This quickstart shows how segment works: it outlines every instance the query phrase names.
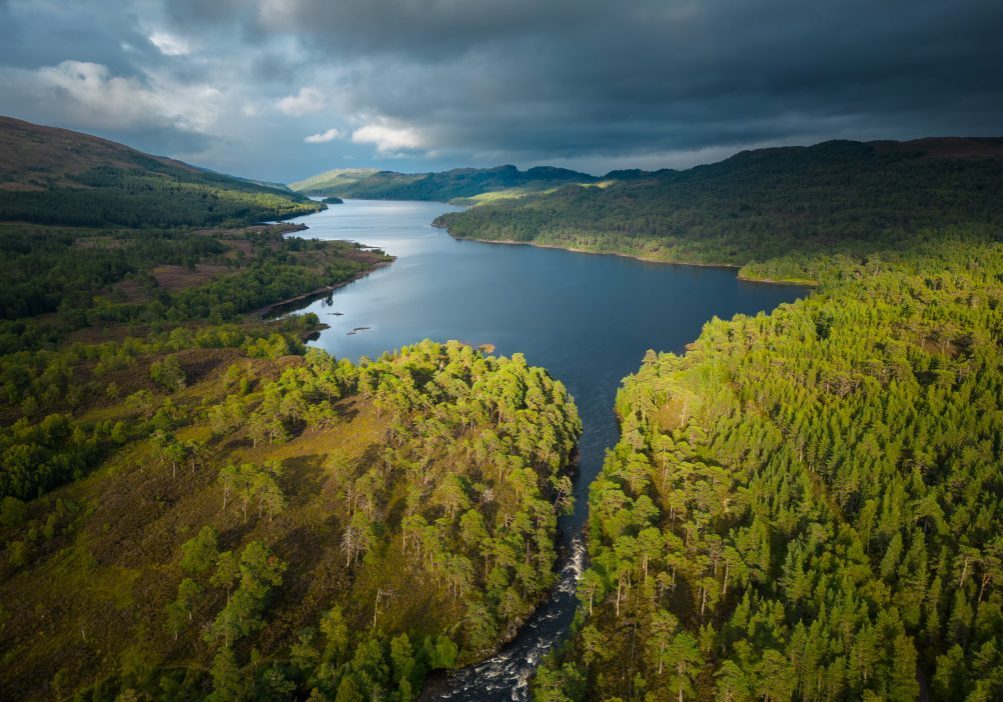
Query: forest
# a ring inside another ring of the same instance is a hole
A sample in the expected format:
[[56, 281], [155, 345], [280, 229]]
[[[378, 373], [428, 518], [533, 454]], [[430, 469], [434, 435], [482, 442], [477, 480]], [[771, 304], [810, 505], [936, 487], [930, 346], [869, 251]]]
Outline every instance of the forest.
[[442, 215], [435, 221], [455, 237], [532, 243], [586, 251], [626, 254], [657, 261], [741, 266], [740, 275], [748, 279], [816, 282], [829, 258], [841, 254], [859, 256], [891, 251], [907, 252], [922, 243], [923, 229], [979, 222], [999, 225], [1003, 220], [1003, 148], [999, 139], [942, 140], [911, 142], [872, 142], [830, 141], [810, 147], [784, 147], [743, 152], [721, 162], [680, 171], [610, 173], [599, 183], [563, 186], [555, 191], [487, 201], [465, 210]]
[[[356, 365], [301, 346], [296, 325], [312, 322], [294, 318], [281, 330], [255, 332], [209, 327], [189, 336], [179, 328], [161, 340], [109, 342], [90, 348], [131, 368], [131, 386], [120, 374], [105, 370], [106, 389], [72, 409], [5, 426], [0, 434], [3, 560], [0, 564], [2, 696], [99, 700], [144, 699], [210, 699], [413, 700], [427, 671], [476, 661], [509, 637], [553, 582], [557, 516], [570, 508], [570, 472], [581, 422], [564, 387], [517, 355], [494, 359], [461, 344], [423, 342]], [[74, 483], [46, 493], [34, 469], [71, 470]], [[74, 373], [95, 360], [90, 356], [62, 359]]]
[[344, 242], [311, 240], [286, 235], [297, 228], [288, 224], [210, 230], [46, 227], [39, 225], [0, 225], [0, 354], [52, 348], [74, 332], [107, 327], [141, 329], [204, 321], [238, 321], [247, 313], [310, 291], [345, 282], [393, 259], [384, 254]]
[[711, 320], [684, 355], [649, 351], [637, 373], [625, 379], [615, 404], [622, 432], [590, 490], [588, 537], [590, 564], [579, 582], [580, 607], [572, 640], [541, 667], [533, 688], [536, 702], [579, 700], [956, 700], [985, 701], [1003, 698], [1003, 481], [1001, 475], [1003, 424], [1003, 248], [984, 231], [951, 228], [923, 233], [923, 243], [904, 257], [867, 256], [828, 270], [816, 294], [766, 314]]
[[12, 191], [0, 189], [0, 221], [20, 221], [44, 224], [61, 224], [77, 226], [96, 226], [117, 225], [127, 227], [220, 226], [289, 218], [318, 211], [321, 207], [312, 200], [295, 198], [293, 193], [274, 190], [210, 173], [179, 177], [157, 172], [138, 174], [115, 168], [99, 168], [75, 178], [80, 187], [60, 188], [32, 191]]

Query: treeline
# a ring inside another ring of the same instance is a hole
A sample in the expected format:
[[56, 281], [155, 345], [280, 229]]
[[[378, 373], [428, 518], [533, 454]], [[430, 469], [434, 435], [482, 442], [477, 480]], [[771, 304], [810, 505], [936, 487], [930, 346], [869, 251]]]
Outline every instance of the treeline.
[[535, 700], [886, 700], [994, 700], [1003, 696], [1003, 451], [1003, 307], [1003, 246], [971, 243], [967, 232], [939, 232], [939, 242], [892, 263], [875, 257], [844, 265], [818, 293], [766, 315], [710, 321], [685, 356], [649, 352], [637, 374], [626, 379], [615, 404], [623, 435], [591, 488], [588, 536], [591, 564], [579, 583], [581, 609], [572, 643], [540, 669]]
[[[210, 699], [414, 700], [428, 671], [476, 662], [509, 637], [554, 582], [557, 516], [572, 506], [570, 473], [581, 422], [563, 385], [521, 358], [487, 358], [465, 345], [425, 342], [355, 365], [313, 349], [299, 357], [283, 338], [242, 339], [242, 350], [208, 376], [199, 367], [200, 353], [172, 351], [213, 341], [177, 337], [151, 358], [138, 348], [104, 348], [101, 360], [123, 352], [148, 372], [155, 387], [132, 392], [99, 412], [105, 445], [94, 476], [59, 490], [58, 502], [7, 489], [0, 529], [6, 548], [0, 565], [2, 600], [31, 602], [31, 607], [4, 610], [2, 688], [26, 698], [76, 695], [81, 699]], [[80, 419], [54, 417], [15, 424], [3, 438], [4, 455], [21, 455], [15, 445], [48, 445], [90, 425]], [[107, 608], [105, 584], [126, 568], [137, 576], [119, 585], [137, 605], [125, 612]], [[40, 628], [46, 632], [46, 650], [36, 648]], [[38, 616], [65, 607], [62, 617]], [[60, 565], [71, 552], [74, 566]]]
[[0, 318], [12, 320], [56, 311], [65, 300], [85, 308], [90, 297], [105, 287], [121, 280], [127, 275], [159, 265], [173, 264], [193, 267], [199, 262], [224, 253], [228, 249], [220, 240], [209, 236], [193, 236], [186, 232], [167, 230], [81, 230], [7, 226], [0, 229], [0, 269], [2, 276], [0, 287]]
[[977, 223], [999, 224], [1003, 219], [1003, 161], [995, 155], [994, 142], [986, 141], [986, 158], [953, 159], [924, 152], [934, 146], [886, 145], [841, 141], [828, 142], [808, 148], [792, 147], [744, 152], [722, 162], [681, 171], [663, 171], [647, 174], [628, 173], [593, 186], [567, 186], [553, 192], [494, 202], [441, 216], [436, 222], [456, 237], [531, 242], [592, 251], [623, 253], [656, 260], [746, 266], [742, 273], [753, 278], [816, 279], [817, 270], [803, 268], [808, 259], [840, 254], [861, 256], [889, 250], [907, 251], [916, 244], [915, 233], [924, 227]]
[[193, 320], [207, 320], [214, 322], [233, 320], [236, 316], [316, 289], [346, 281], [368, 268], [363, 263], [340, 258], [319, 269], [313, 269], [290, 262], [286, 263], [266, 260], [254, 263], [236, 273], [204, 285], [185, 289], [172, 294], [158, 294], [152, 302], [139, 304], [117, 303], [97, 304], [87, 315], [88, 325], [109, 321], [120, 322], [150, 322], [160, 320], [178, 323]]

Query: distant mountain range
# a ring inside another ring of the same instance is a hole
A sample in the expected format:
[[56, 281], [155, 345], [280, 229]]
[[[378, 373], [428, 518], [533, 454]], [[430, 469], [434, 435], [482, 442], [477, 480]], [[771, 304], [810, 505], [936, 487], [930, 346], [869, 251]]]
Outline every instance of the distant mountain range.
[[216, 173], [168, 158], [150, 155], [112, 141], [77, 132], [39, 125], [7, 117], [0, 117], [0, 221], [25, 221], [37, 223], [88, 226], [204, 226], [273, 220], [315, 211], [322, 207], [283, 185], [259, 182]]
[[484, 194], [503, 191], [540, 192], [573, 183], [594, 183], [600, 179], [594, 176], [566, 169], [553, 167], [537, 167], [522, 171], [510, 164], [491, 168], [460, 168], [447, 171], [409, 174], [371, 169], [336, 169], [290, 184], [291, 189], [307, 195], [320, 196], [336, 196], [345, 198], [448, 201], [473, 198]]
[[536, 167], [523, 171], [512, 165], [504, 165], [491, 168], [459, 168], [441, 172], [405, 173], [367, 168], [335, 169], [290, 184], [291, 190], [312, 196], [370, 199], [443, 201], [464, 204], [476, 204], [517, 199], [530, 194], [551, 192], [567, 185], [606, 185], [631, 181], [657, 181], [702, 179], [710, 168], [713, 173], [726, 172], [731, 175], [772, 165], [801, 167], [801, 161], [820, 163], [833, 156], [839, 145], [859, 145], [855, 158], [863, 153], [880, 157], [887, 161], [904, 159], [943, 160], [1003, 159], [1003, 139], [985, 138], [928, 138], [910, 141], [879, 141], [869, 142], [833, 141], [811, 147], [780, 147], [744, 151], [720, 163], [683, 170], [667, 169], [648, 171], [637, 169], [615, 170], [600, 176], [554, 167]]

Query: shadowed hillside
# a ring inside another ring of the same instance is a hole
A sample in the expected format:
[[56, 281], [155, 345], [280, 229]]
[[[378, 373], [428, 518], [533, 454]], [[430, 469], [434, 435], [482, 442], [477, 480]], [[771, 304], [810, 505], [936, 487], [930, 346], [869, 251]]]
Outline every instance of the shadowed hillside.
[[319, 210], [321, 206], [280, 186], [271, 186], [207, 171], [168, 158], [152, 156], [114, 142], [67, 130], [37, 125], [0, 116], [0, 220], [81, 226], [199, 226], [248, 223], [285, 218]]
[[60, 343], [74, 330], [85, 336], [99, 329], [107, 337], [148, 331], [151, 325], [239, 321], [248, 313], [312, 291], [326, 291], [391, 259], [347, 242], [305, 240], [287, 235], [305, 226], [257, 222], [316, 211], [324, 206], [286, 189], [209, 172], [85, 134], [0, 117], [0, 354], [35, 350]]

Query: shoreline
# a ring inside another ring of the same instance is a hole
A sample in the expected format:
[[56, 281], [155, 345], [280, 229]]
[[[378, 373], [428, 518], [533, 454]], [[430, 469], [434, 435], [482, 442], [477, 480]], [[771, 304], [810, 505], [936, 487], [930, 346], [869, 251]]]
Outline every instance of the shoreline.
[[275, 314], [276, 309], [298, 303], [313, 298], [319, 298], [366, 276], [393, 263], [395, 261], [378, 261], [371, 269], [354, 274], [348, 279], [321, 287], [265, 306], [249, 313], [251, 315], [256, 315], [264, 319]]
[[[584, 254], [614, 256], [663, 265], [687, 266], [694, 267], [727, 269], [740, 271], [743, 266], [734, 264], [672, 261], [613, 251], [595, 251], [584, 249], [530, 241], [500, 240], [491, 240], [472, 237], [459, 237], [449, 233], [448, 228], [443, 227], [453, 239], [459, 241], [471, 241], [489, 244], [524, 246], [530, 246], [543, 249], [552, 249]], [[749, 278], [737, 271], [736, 276], [739, 281], [761, 284], [792, 286], [815, 288], [819, 286], [819, 281], [792, 279], [793, 280]]]

